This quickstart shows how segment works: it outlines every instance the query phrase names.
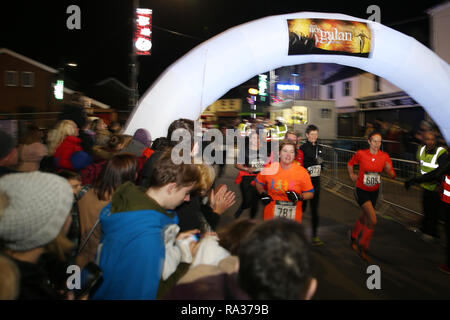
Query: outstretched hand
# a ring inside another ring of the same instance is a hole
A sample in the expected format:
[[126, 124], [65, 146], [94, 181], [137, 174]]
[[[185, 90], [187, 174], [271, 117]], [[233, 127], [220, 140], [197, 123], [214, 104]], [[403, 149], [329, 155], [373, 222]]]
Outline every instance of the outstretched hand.
[[211, 190], [210, 201], [210, 205], [215, 213], [220, 215], [223, 213], [236, 202], [235, 199], [235, 194], [232, 190], [228, 190], [226, 185], [221, 185], [215, 190]]

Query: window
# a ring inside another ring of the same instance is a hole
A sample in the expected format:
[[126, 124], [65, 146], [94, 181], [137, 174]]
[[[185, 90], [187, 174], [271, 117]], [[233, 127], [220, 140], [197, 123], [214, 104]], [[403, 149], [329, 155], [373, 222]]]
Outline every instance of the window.
[[374, 92], [378, 92], [381, 91], [380, 84], [380, 78], [379, 76], [375, 76], [374, 81]]
[[319, 85], [319, 80], [317, 79], [313, 79], [312, 82], [312, 97], [311, 95], [312, 100], [318, 100], [319, 98], [319, 90], [320, 86]]
[[345, 81], [343, 84], [343, 96], [350, 96], [351, 94], [351, 81]]
[[332, 113], [331, 109], [326, 108], [322, 108], [321, 111], [321, 118], [331, 118], [331, 113]]
[[34, 87], [34, 73], [32, 72], [22, 72], [21, 75], [22, 76], [21, 81], [22, 87]]
[[16, 71], [5, 71], [5, 86], [17, 86], [18, 84], [18, 72]]
[[326, 88], [328, 88], [328, 99], [334, 99], [334, 87], [333, 85], [330, 85]]

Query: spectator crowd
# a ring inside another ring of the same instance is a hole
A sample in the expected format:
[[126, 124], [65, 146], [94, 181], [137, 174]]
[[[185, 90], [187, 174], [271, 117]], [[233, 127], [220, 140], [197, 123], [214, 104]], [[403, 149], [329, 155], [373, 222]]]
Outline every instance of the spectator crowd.
[[[182, 129], [193, 135], [194, 121], [180, 118], [171, 124], [166, 136], [152, 140], [151, 133], [141, 127], [132, 135], [124, 135], [118, 122], [107, 124], [102, 118], [90, 122], [82, 111], [75, 107], [64, 113], [46, 136], [36, 127], [30, 126], [17, 142], [7, 133], [0, 130], [0, 299], [92, 299], [96, 300], [113, 299], [312, 299], [317, 284], [311, 273], [308, 241], [301, 224], [289, 219], [273, 219], [266, 221], [240, 219], [218, 230], [221, 215], [236, 202], [235, 195], [226, 185], [217, 185], [214, 167], [206, 164], [175, 164], [171, 157], [174, 142], [169, 139], [175, 130]], [[78, 267], [82, 276], [81, 288], [69, 288], [67, 270], [74, 266]], [[190, 157], [195, 154], [198, 147], [193, 141]]]

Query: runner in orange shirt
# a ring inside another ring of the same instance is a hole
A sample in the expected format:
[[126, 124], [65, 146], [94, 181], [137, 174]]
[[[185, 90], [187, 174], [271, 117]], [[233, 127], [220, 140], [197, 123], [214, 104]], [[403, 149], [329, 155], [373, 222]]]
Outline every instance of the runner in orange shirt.
[[283, 140], [280, 144], [279, 148], [280, 152], [280, 157], [279, 161], [268, 165], [256, 176], [256, 186], [257, 190], [261, 195], [261, 199], [266, 206], [264, 210], [264, 220], [268, 220], [277, 217], [282, 217], [291, 219], [301, 223], [302, 221], [302, 201], [312, 199], [314, 195], [314, 189], [308, 172], [298, 162], [294, 162], [296, 155], [295, 151], [296, 147], [294, 142], [287, 140]]
[[[377, 222], [375, 207], [378, 196], [379, 188], [381, 181], [380, 173], [384, 170], [392, 178], [396, 177], [392, 162], [388, 154], [380, 150], [382, 138], [381, 134], [377, 132], [371, 132], [368, 137], [369, 149], [362, 150], [358, 150], [347, 164], [349, 174], [352, 181], [356, 182], [355, 197], [362, 210], [361, 214], [355, 225], [351, 235], [351, 243], [352, 249], [359, 253], [363, 259], [369, 262], [367, 252], [371, 238], [373, 234], [375, 226]], [[359, 175], [354, 174], [353, 167], [355, 164], [359, 164]], [[358, 249], [357, 237], [361, 234]]]

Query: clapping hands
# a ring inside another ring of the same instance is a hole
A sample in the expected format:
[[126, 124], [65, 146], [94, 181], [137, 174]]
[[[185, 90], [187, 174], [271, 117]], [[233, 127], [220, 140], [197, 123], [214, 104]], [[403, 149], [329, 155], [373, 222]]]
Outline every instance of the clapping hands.
[[227, 189], [227, 186], [222, 184], [214, 190], [211, 190], [211, 193], [209, 198], [210, 200], [210, 205], [213, 210], [215, 213], [220, 215], [224, 212], [235, 203], [235, 193], [232, 191]]

